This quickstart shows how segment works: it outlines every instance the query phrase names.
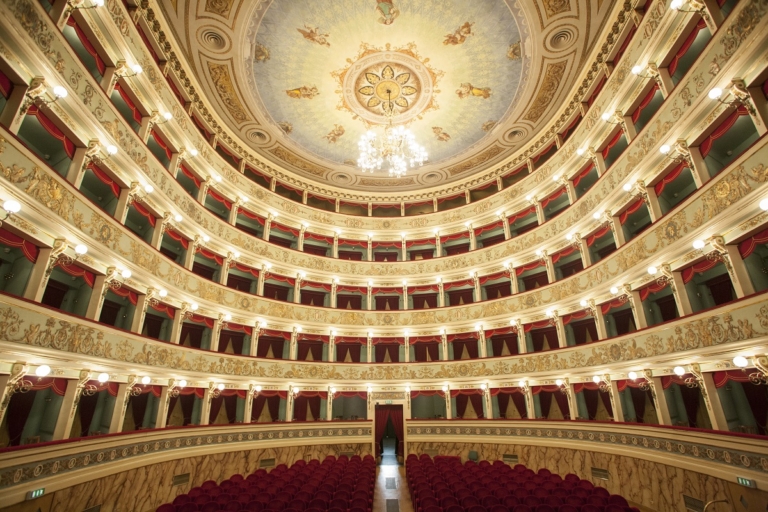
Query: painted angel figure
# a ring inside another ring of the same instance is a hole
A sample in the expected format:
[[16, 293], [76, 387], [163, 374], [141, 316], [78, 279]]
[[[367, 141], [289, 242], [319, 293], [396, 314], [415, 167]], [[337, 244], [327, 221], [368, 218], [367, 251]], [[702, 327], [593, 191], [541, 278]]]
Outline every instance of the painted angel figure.
[[298, 99], [302, 98], [307, 99], [311, 99], [319, 94], [317, 87], [313, 85], [312, 87], [304, 86], [290, 90], [286, 90], [287, 95], [292, 98]]
[[394, 5], [394, 0], [384, 0], [382, 1], [377, 1], [376, 12], [380, 15], [377, 21], [382, 24], [387, 25], [391, 25], [395, 20], [399, 16], [400, 12]]
[[446, 34], [445, 39], [443, 42], [444, 45], [458, 45], [462, 44], [466, 41], [468, 36], [473, 35], [472, 27], [475, 23], [466, 22], [453, 32], [455, 33]]
[[442, 128], [440, 127], [433, 127], [432, 130], [434, 134], [435, 134], [438, 141], [445, 142], [449, 141], [451, 137], [448, 133], [444, 132]]
[[297, 30], [302, 34], [305, 39], [330, 48], [330, 44], [327, 39], [330, 35], [328, 33], [322, 34], [318, 27], [312, 27], [306, 24], [305, 23], [304, 29], [298, 28]]
[[344, 127], [340, 125], [334, 125], [334, 129], [330, 131], [327, 135], [323, 136], [325, 137], [329, 144], [334, 143], [345, 133]]
[[470, 83], [462, 83], [459, 89], [455, 90], [460, 99], [463, 99], [469, 96], [481, 97], [485, 99], [489, 98], [491, 94], [491, 88], [486, 87], [482, 88], [475, 87]]

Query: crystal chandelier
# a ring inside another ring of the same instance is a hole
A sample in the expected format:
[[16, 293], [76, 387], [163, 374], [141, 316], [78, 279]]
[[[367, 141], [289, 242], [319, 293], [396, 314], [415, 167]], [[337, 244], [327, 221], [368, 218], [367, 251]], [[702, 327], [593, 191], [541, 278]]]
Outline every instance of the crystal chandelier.
[[374, 172], [381, 169], [385, 161], [389, 167], [389, 176], [399, 178], [406, 174], [408, 168], [422, 165], [427, 159], [426, 150], [416, 142], [415, 137], [411, 131], [402, 126], [393, 126], [392, 121], [394, 114], [394, 106], [391, 100], [391, 91], [387, 90], [389, 101], [384, 104], [384, 112], [388, 121], [381, 139], [372, 129], [361, 136], [359, 143], [360, 155], [358, 159], [358, 165], [362, 172]]

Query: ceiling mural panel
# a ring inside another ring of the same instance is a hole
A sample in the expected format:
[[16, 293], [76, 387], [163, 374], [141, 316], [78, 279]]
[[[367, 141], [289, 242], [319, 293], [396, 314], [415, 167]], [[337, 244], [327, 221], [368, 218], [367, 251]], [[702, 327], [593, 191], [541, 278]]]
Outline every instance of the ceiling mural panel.
[[252, 99], [262, 113], [278, 126], [290, 127], [290, 142], [335, 165], [355, 165], [359, 138], [374, 125], [386, 123], [385, 110], [392, 101], [395, 124], [406, 124], [429, 153], [431, 163], [435, 164], [461, 153], [488, 135], [490, 127], [502, 120], [514, 105], [523, 79], [523, 61], [513, 49], [521, 42], [521, 33], [513, 12], [503, 0], [395, 0], [391, 1], [347, 0], [324, 2], [306, 0], [276, 1], [256, 12], [249, 32], [255, 50], [247, 65], [250, 71]]

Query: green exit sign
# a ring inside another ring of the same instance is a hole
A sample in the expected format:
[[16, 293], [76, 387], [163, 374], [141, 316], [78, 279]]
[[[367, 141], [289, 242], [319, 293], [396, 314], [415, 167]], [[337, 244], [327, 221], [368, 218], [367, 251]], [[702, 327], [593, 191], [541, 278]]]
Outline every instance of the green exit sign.
[[392, 404], [392, 400], [387, 400], [386, 399], [385, 404]]
[[35, 499], [40, 497], [44, 495], [45, 490], [44, 488], [40, 488], [40, 489], [33, 490], [28, 492], [25, 499], [30, 500]]
[[751, 488], [756, 488], [756, 484], [755, 480], [745, 478], [741, 477], [737, 477], [737, 483], [743, 486]]

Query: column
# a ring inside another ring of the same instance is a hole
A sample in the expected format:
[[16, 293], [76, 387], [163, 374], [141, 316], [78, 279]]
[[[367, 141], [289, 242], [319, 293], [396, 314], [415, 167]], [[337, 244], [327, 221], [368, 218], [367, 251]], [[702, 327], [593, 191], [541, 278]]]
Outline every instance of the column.
[[553, 313], [553, 320], [556, 328], [558, 339], [558, 345], [561, 349], [567, 347], [567, 340], [566, 336], [562, 317], [558, 315], [556, 309]]
[[369, 330], [367, 337], [366, 350], [367, 357], [366, 359], [368, 363], [372, 363], [372, 334]]
[[[617, 381], [610, 379], [608, 383], [610, 386], [611, 402], [613, 410], [613, 418], [615, 422], [624, 422], [625, 419], [621, 397], [619, 393]], [[609, 377], [607, 376], [603, 378], [608, 381]]]
[[188, 247], [185, 253], [184, 262], [184, 268], [191, 271], [194, 263], [195, 256], [199, 247], [203, 245], [202, 239], [197, 235], [194, 240], [189, 240]]
[[271, 224], [274, 218], [272, 214], [270, 213], [267, 217], [265, 221], [264, 229], [263, 234], [263, 238], [265, 241], [269, 241], [269, 237], [271, 228]]
[[483, 390], [483, 395], [486, 412], [487, 413], [483, 416], [487, 419], [493, 419], [493, 410], [490, 389], [486, 386], [486, 390]]
[[482, 296], [479, 283], [479, 279], [476, 272], [473, 272], [473, 277], [472, 275], [473, 282], [474, 294], [475, 298], [475, 302], [479, 302], [482, 300]]
[[516, 332], [517, 333], [518, 349], [519, 354], [524, 354], [528, 352], [527, 347], [525, 331], [523, 326], [518, 322], [520, 321], [515, 321], [512, 325]]
[[410, 352], [409, 339], [409, 335], [406, 333], [404, 336], [404, 354], [405, 362], [410, 362]]
[[639, 181], [637, 186], [643, 186], [644, 190], [644, 195], [643, 196], [650, 213], [651, 221], [654, 222], [663, 216], [658, 197], [655, 192], [655, 188], [646, 186]]
[[251, 423], [252, 410], [253, 404], [255, 387], [253, 384], [249, 384], [249, 387], [246, 393], [244, 407], [243, 420], [243, 424], [247, 424]]
[[402, 237], [401, 248], [401, 261], [407, 261], [407, 250], [406, 241], [405, 237]]
[[98, 141], [93, 140], [89, 142], [89, 147], [77, 147], [67, 172], [66, 178], [73, 186], [79, 190], [85, 173], [85, 168], [87, 157], [91, 151], [98, 151], [99, 148]]
[[189, 304], [183, 303], [181, 309], [176, 310], [172, 323], [172, 328], [170, 336], [170, 343], [175, 344], [179, 344], [180, 340], [181, 330], [182, 325], [187, 313], [189, 310]]
[[452, 419], [453, 417], [451, 404], [451, 400], [450, 389], [446, 389], [444, 392], [444, 396], [446, 404], [446, 419]]
[[[29, 88], [26, 83], [22, 84], [13, 83], [14, 86], [10, 96], [7, 101], [5, 106], [0, 114], [0, 125], [5, 126], [12, 133], [16, 134], [27, 111], [31, 101], [26, 95]], [[31, 82], [34, 84], [36, 80], [41, 78], [36, 78]], [[13, 81], [12, 77], [8, 77]]]
[[137, 380], [136, 375], [130, 375], [127, 384], [122, 383], [118, 384], [118, 389], [110, 422], [109, 433], [120, 433], [122, 429], [131, 391]]
[[335, 341], [335, 331], [331, 331], [329, 338], [328, 355], [328, 362], [336, 362]]
[[333, 417], [333, 393], [332, 393], [329, 388], [327, 395], [326, 421], [332, 421]]
[[212, 401], [215, 387], [215, 383], [210, 383], [208, 387], [205, 389], [203, 398], [202, 400], [199, 425], [207, 425], [210, 423], [210, 419], [211, 401]]
[[298, 327], [294, 327], [292, 331], [290, 340], [289, 349], [289, 360], [297, 360], [297, 344], [299, 331], [298, 333]]
[[632, 142], [637, 136], [637, 132], [631, 115], [626, 115], [617, 110], [616, 114], [621, 122], [622, 129], [626, 137], [628, 144]]
[[601, 306], [598, 305], [596, 306], [593, 300], [589, 300], [589, 306], [588, 306], [591, 310], [594, 319], [599, 340], [607, 339], [607, 334], [604, 314], [603, 314]]
[[481, 327], [478, 331], [479, 355], [482, 359], [488, 357], [487, 352], [487, 346], [484, 328]]
[[[144, 144], [146, 144], [148, 140], [152, 126], [156, 120], [152, 114], [148, 116], [143, 116], [141, 120], [137, 134]], [[107, 83], [102, 82], [102, 87], [107, 95], [111, 95], [118, 78], [114, 72], [113, 74], [113, 80], [111, 80]], [[175, 173], [173, 173], [173, 174], [175, 178]]]
[[339, 243], [338, 239], [339, 237], [338, 233], [335, 233], [334, 236], [333, 240], [332, 255], [333, 258], [338, 258], [338, 247]]
[[646, 380], [651, 384], [652, 393], [659, 423], [662, 425], [672, 425], [666, 398], [661, 380], [661, 377], [652, 377], [650, 370], [645, 370], [644, 372]]
[[367, 261], [373, 261], [372, 242], [372, 238], [370, 235], [368, 238], [366, 252], [367, 250]]
[[681, 316], [692, 314], [692, 309], [685, 284], [683, 280], [681, 272], [670, 272], [673, 278], [672, 289], [680, 317]]
[[287, 395], [286, 404], [286, 409], [285, 422], [292, 422], [293, 414], [293, 408], [294, 398], [293, 387], [289, 387]]
[[748, 96], [748, 101], [750, 101], [754, 107], [754, 111], [750, 113], [759, 135], [765, 134], [768, 129], [768, 101], [767, 101], [760, 85], [759, 85], [746, 89]]
[[239, 209], [242, 203], [241, 198], [237, 198], [233, 203], [228, 215], [228, 223], [232, 225], [232, 226], [236, 226], [237, 222], [237, 217]]
[[[306, 225], [302, 224], [298, 237], [297, 248], [298, 251], [303, 251], [304, 239], [306, 227]], [[306, 196], [306, 191], [305, 193], [305, 198]]]
[[441, 278], [438, 282], [438, 307], [444, 307], [445, 305], [444, 285], [443, 284], [442, 280]]
[[211, 183], [211, 178], [207, 178], [201, 182], [201, 184], [198, 190], [197, 200], [201, 205], [205, 204], [206, 197]]
[[134, 187], [138, 188], [138, 183], [132, 183], [130, 188], [121, 188], [114, 215], [114, 218], [121, 224], [125, 224], [126, 219], [129, 207], [135, 199], [134, 194], [135, 194]]
[[370, 280], [368, 283], [366, 296], [366, 300], [367, 310], [372, 310], [372, 283]]
[[748, 295], [755, 293], [754, 287], [751, 281], [737, 245], [723, 245], [725, 253], [721, 253], [725, 261], [726, 267], [730, 267], [729, 269], [733, 286], [738, 298], [742, 298]]
[[165, 212], [163, 218], [157, 220], [153, 232], [151, 243], [152, 247], [158, 250], [160, 249], [165, 231], [171, 221], [171, 212]]
[[698, 0], [704, 6], [699, 9], [705, 21], [710, 32], [714, 34], [723, 23], [724, 22], [724, 18], [720, 8], [720, 4], [715, 0]]
[[219, 284], [226, 286], [228, 279], [228, 274], [231, 266], [234, 261], [235, 257], [233, 253], [229, 252], [224, 260], [219, 273]]
[[712, 427], [714, 430], [729, 431], [728, 425], [716, 386], [715, 385], [712, 372], [702, 373], [698, 364], [692, 364], [692, 373], [696, 376]]
[[548, 255], [546, 250], [543, 250], [541, 258], [544, 260], [546, 270], [549, 283], [554, 283], [556, 280], [556, 276], [554, 266], [551, 257]]
[[632, 310], [635, 323], [638, 330], [648, 327], [648, 324], [644, 308], [638, 291], [632, 291], [628, 285], [623, 286], [623, 293], [626, 295]]
[[509, 274], [511, 289], [511, 293], [514, 295], [519, 293], [519, 283], [517, 279], [517, 274], [514, 268], [510, 266], [509, 270]]
[[150, 295], [155, 292], [152, 288], [148, 289], [146, 294], [142, 294], [138, 295], [134, 313], [130, 330], [133, 333], [140, 334], [142, 330], [147, 308], [149, 305]]
[[441, 357], [440, 359], [444, 361], [448, 360], [448, 352], [447, 335], [446, 335], [444, 330], [441, 330]]
[[620, 220], [619, 216], [612, 216], [609, 211], [605, 211], [605, 215], [609, 222], [613, 234], [616, 247], [618, 248], [626, 244], [626, 240]]
[[409, 309], [408, 304], [408, 291], [407, 282], [405, 279], [403, 282], [403, 310], [407, 310]]
[[78, 380], [68, 380], [66, 389], [54, 430], [53, 436], [53, 440], [61, 440], [68, 439], [71, 431], [78, 404], [82, 393], [83, 387], [91, 376], [90, 372], [84, 370], [80, 372], [80, 376]]
[[582, 261], [582, 264], [585, 269], [592, 264], [591, 259], [589, 248], [587, 244], [587, 240], [583, 238], [577, 233], [572, 236], [574, 236], [574, 240], [578, 245], [578, 249], [580, 253]]
[[218, 352], [221, 330], [225, 327], [226, 323], [224, 319], [224, 314], [220, 314], [214, 320], [213, 326], [211, 330], [210, 346], [208, 350], [212, 352]]
[[438, 231], [435, 231], [435, 257], [441, 257], [442, 255], [442, 246], [440, 237]]
[[476, 250], [477, 246], [476, 236], [473, 228], [471, 224], [468, 224], [467, 226], [470, 242], [470, 251]]
[[54, 248], [40, 248], [38, 257], [30, 273], [29, 279], [24, 291], [23, 297], [28, 300], [36, 302], [41, 302], [46, 287], [49, 275], [48, 270], [53, 268], [52, 266], [58, 256], [67, 246], [64, 240], [58, 239], [54, 241]]
[[295, 280], [294, 287], [294, 291], [293, 302], [297, 304], [301, 303], [300, 302], [301, 286], [301, 281], [302, 279], [301, 274], [297, 274]]
[[166, 426], [168, 414], [169, 404], [172, 392], [177, 382], [173, 379], [169, 379], [169, 382], [167, 386], [162, 386], [161, 393], [159, 401], [155, 427], [157, 428], [165, 428]]
[[94, 283], [86, 312], [86, 318], [92, 320], [97, 321], [99, 320], [104, 298], [107, 291], [108, 279], [116, 279], [117, 272], [115, 268], [111, 267], [106, 270], [109, 276], [101, 275], [95, 275]]
[[338, 286], [337, 279], [333, 279], [331, 286], [330, 307], [332, 308], [336, 308], [337, 306], [337, 288]]
[[509, 240], [511, 237], [511, 232], [509, 223], [506, 218], [504, 214], [500, 215], [499, 214], [499, 218], [502, 222], [503, 227], [505, 240]]
[[573, 386], [568, 380], [569, 379], [564, 379], [564, 383], [563, 386], [566, 391], [566, 395], [568, 399], [569, 410], [570, 420], [575, 420], [578, 416], [578, 409], [576, 403], [575, 395], [574, 391]]
[[182, 149], [181, 151], [172, 153], [169, 163], [168, 168], [169, 171], [174, 178], [176, 177], [179, 169], [182, 162], [185, 158], [187, 153]]
[[542, 206], [540, 202], [534, 198], [533, 200], [536, 211], [538, 223], [540, 225], [546, 222], [546, 220]]
[[566, 192], [568, 196], [570, 205], [573, 205], [578, 199], [576, 191], [572, 181], [563, 179], [562, 178], [559, 182], [566, 187]]
[[268, 273], [269, 269], [267, 264], [262, 264], [259, 274], [257, 282], [257, 296], [263, 296], [264, 283]]
[[601, 152], [595, 152], [594, 148], [590, 146], [589, 151], [590, 155], [593, 160], [599, 177], [605, 174], [606, 169], [605, 161]]
[[536, 419], [535, 412], [535, 408], [532, 391], [530, 386], [526, 385], [523, 390], [525, 396], [526, 412], [526, 419]]
[[[701, 155], [699, 147], [688, 148], [685, 146], [685, 149], [689, 166], [692, 172], [693, 178], [697, 188], [701, 188], [704, 184], [708, 182], [710, 178], [709, 172], [703, 157]], [[685, 144], [685, 140], [681, 142]]]

